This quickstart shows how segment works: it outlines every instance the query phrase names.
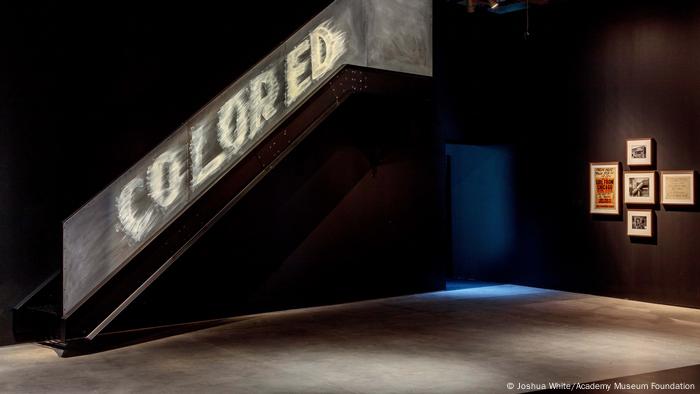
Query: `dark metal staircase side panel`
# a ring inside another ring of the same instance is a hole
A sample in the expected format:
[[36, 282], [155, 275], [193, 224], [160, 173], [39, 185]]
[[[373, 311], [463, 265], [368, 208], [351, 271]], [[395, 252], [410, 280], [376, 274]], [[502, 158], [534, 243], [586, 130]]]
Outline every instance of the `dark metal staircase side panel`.
[[[213, 100], [167, 139], [64, 222], [63, 231], [62, 316], [67, 319], [74, 313], [114, 276], [147, 248], [149, 244], [171, 225], [232, 168], [247, 160], [257, 146], [309, 97], [345, 64], [408, 72], [424, 75], [432, 75], [432, 0], [336, 0]], [[248, 37], [233, 37], [231, 50], [235, 50], [235, 40]]]
[[[383, 94], [421, 94], [432, 73], [432, 0], [336, 0], [209, 103], [173, 134], [70, 217], [63, 222], [63, 265], [61, 274], [32, 293], [14, 312], [20, 322], [61, 320], [62, 339], [93, 337], [161, 273], [233, 204], [269, 170], [296, 143], [350, 94], [375, 90]], [[406, 72], [414, 75], [383, 73], [375, 69]], [[344, 68], [346, 64], [374, 69]]]
[[311, 131], [350, 96], [359, 93], [383, 94], [389, 98], [394, 96], [423, 98], [430, 94], [430, 78], [351, 66], [346, 66], [259, 144], [252, 152], [229, 171], [186, 211], [152, 241], [126, 266], [112, 277], [110, 281], [99, 289], [72, 315], [63, 319], [62, 341], [83, 338], [93, 339], [115, 317], [166, 269], [224, 214], [280, 160]]
[[68, 317], [137, 255], [156, 237], [184, 212], [231, 168], [247, 158], [259, 143], [290, 114], [345, 64], [366, 64], [364, 25], [364, 1], [338, 0], [319, 14], [198, 112], [172, 135], [65, 221], [63, 228], [63, 282], [62, 315]]

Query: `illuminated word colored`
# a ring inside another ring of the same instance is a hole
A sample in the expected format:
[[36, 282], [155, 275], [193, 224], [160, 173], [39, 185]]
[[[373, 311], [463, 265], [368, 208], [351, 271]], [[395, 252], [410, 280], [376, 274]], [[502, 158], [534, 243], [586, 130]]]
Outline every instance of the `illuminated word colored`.
[[[314, 82], [333, 70], [346, 50], [345, 32], [335, 29], [330, 19], [319, 25], [287, 54], [283, 62], [265, 67], [243, 87], [231, 95], [216, 112], [216, 135], [209, 137], [207, 121], [191, 127], [190, 138], [184, 146], [175, 146], [156, 157], [143, 175], [137, 176], [124, 185], [116, 199], [117, 213], [119, 221], [118, 228], [136, 242], [140, 241], [154, 229], [159, 217], [157, 210], [166, 211], [180, 205], [174, 204], [186, 195], [186, 186], [193, 194], [201, 193], [206, 182], [222, 172], [233, 157], [238, 157], [251, 148], [250, 143], [263, 129], [266, 124], [278, 111], [295, 104]], [[205, 153], [211, 151], [210, 144], [217, 144], [220, 151], [214, 158], [207, 159]], [[278, 67], [284, 67], [283, 77], [280, 81]], [[147, 195], [146, 206], [140, 203]]]

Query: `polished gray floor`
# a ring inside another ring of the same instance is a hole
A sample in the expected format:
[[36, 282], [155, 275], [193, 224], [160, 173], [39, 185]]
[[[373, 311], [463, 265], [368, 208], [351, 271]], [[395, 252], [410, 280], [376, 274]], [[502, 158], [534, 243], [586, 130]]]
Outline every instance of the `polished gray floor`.
[[208, 393], [500, 393], [529, 391], [507, 389], [507, 383], [588, 382], [691, 365], [700, 363], [700, 310], [690, 309], [509, 285], [499, 285], [249, 316], [217, 327], [96, 354], [64, 359], [58, 358], [52, 350], [31, 343], [0, 348], [0, 393], [159, 392]]

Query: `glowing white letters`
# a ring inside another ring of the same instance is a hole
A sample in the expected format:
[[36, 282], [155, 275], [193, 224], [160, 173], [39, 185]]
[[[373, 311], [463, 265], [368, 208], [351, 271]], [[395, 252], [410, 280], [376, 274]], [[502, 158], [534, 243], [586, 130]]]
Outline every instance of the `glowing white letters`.
[[331, 26], [330, 22], [326, 21], [313, 30], [309, 36], [311, 51], [311, 65], [312, 77], [315, 81], [320, 78], [333, 68], [338, 59], [345, 51], [346, 46], [344, 33], [335, 31]]
[[136, 241], [140, 241], [147, 232], [151, 229], [153, 222], [153, 217], [154, 213], [153, 209], [148, 209], [144, 212], [139, 213], [134, 206], [134, 202], [136, 191], [144, 188], [144, 183], [143, 178], [137, 177], [125, 185], [117, 199], [117, 214], [124, 232]]
[[231, 150], [238, 151], [242, 146], [249, 132], [248, 119], [248, 104], [243, 97], [245, 90], [241, 90], [225, 103], [218, 111], [218, 140], [220, 145], [226, 150]]
[[299, 44], [287, 55], [286, 63], [286, 80], [287, 84], [286, 105], [291, 105], [308, 89], [313, 80], [319, 79], [329, 71], [346, 51], [345, 33], [334, 30], [329, 20], [315, 28], [306, 39]]
[[[179, 199], [185, 198], [184, 187], [188, 170], [190, 174], [189, 185], [195, 198], [204, 183], [216, 175], [221, 174], [234, 157], [240, 156], [252, 148], [250, 142], [265, 128], [266, 124], [281, 110], [288, 110], [309, 88], [313, 82], [321, 78], [334, 68], [347, 49], [346, 33], [333, 27], [330, 19], [319, 25], [287, 54], [283, 63], [268, 66], [245, 86], [234, 93], [218, 110], [215, 131], [209, 118], [191, 127], [188, 145], [166, 151], [158, 156], [148, 168], [146, 177], [136, 177], [125, 185], [116, 200], [119, 228], [134, 241], [139, 242], [157, 226], [159, 211], [173, 209]], [[186, 166], [183, 152], [188, 152], [190, 159], [190, 169]], [[152, 200], [149, 206], [143, 207], [146, 194]], [[284, 74], [282, 87], [279, 76]], [[135, 201], [140, 201], [137, 209]], [[285, 67], [283, 71], [277, 67]]]
[[298, 45], [287, 55], [286, 80], [287, 84], [286, 105], [291, 105], [311, 84], [311, 79], [310, 75], [303, 77], [309, 67], [310, 61], [306, 56], [310, 47], [309, 39], [306, 39]]
[[254, 135], [261, 129], [265, 121], [271, 119], [277, 112], [276, 102], [279, 95], [279, 84], [274, 73], [273, 68], [262, 73], [251, 81], [250, 88], [250, 101], [251, 115], [250, 122], [251, 134]]
[[185, 167], [179, 157], [179, 152], [176, 150], [170, 150], [163, 153], [157, 157], [147, 171], [147, 179], [150, 190], [149, 195], [157, 204], [163, 208], [168, 208], [179, 197], [180, 191], [185, 179]]
[[191, 131], [190, 151], [192, 176], [191, 185], [192, 189], [195, 189], [216, 172], [223, 163], [226, 158], [225, 152], [220, 153], [205, 164], [205, 150], [209, 139], [206, 132], [207, 130], [206, 125], [200, 124]]

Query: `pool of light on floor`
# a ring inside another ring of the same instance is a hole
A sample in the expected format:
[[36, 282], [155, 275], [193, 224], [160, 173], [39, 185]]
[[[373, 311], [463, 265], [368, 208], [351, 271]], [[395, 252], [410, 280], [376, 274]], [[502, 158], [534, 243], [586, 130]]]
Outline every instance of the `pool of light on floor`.
[[553, 290], [535, 288], [523, 286], [504, 284], [485, 284], [481, 286], [473, 286], [460, 288], [457, 286], [448, 286], [445, 291], [434, 293], [443, 297], [465, 299], [481, 298], [500, 297], [513, 297], [529, 295], [539, 295], [553, 292]]

